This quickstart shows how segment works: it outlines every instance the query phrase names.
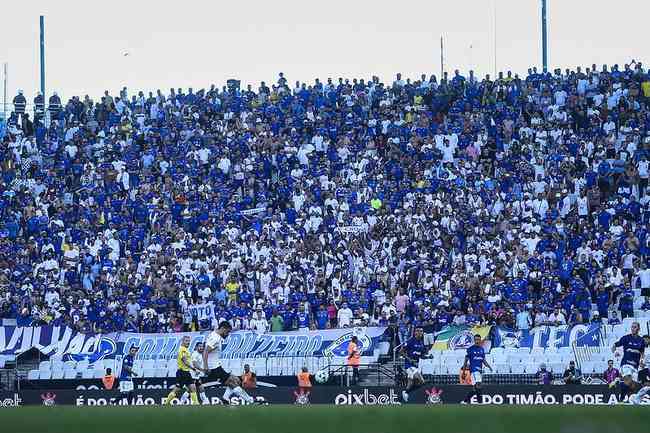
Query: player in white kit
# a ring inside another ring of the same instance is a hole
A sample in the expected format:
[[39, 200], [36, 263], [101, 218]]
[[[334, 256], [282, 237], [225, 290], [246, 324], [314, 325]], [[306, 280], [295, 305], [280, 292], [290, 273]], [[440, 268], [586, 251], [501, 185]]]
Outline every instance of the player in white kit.
[[248, 393], [241, 388], [240, 383], [240, 379], [236, 376], [231, 374], [223, 369], [221, 362], [221, 358], [222, 344], [232, 330], [232, 326], [225, 320], [208, 335], [203, 352], [203, 369], [206, 374], [205, 381], [219, 381], [227, 388], [222, 398], [226, 403], [230, 403], [230, 399], [233, 394], [239, 397], [245, 402], [249, 404], [256, 402]]

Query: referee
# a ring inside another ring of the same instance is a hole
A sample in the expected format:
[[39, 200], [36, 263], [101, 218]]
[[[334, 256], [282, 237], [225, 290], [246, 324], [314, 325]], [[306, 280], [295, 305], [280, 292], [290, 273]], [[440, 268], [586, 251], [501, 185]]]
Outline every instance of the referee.
[[[190, 372], [191, 371], [197, 370], [192, 364], [192, 357], [189, 350], [190, 342], [190, 336], [184, 336], [181, 341], [181, 345], [178, 352], [177, 359], [176, 383], [167, 397], [165, 404], [169, 405], [171, 404], [171, 400], [177, 397], [184, 387], [189, 393], [192, 405], [199, 405], [195, 384]], [[187, 399], [181, 399], [180, 404], [187, 404]]]

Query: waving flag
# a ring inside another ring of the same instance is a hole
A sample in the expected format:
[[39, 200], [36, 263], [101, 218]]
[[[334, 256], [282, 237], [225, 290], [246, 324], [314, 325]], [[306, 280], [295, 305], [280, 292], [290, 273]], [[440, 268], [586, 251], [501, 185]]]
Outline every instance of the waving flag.
[[477, 326], [473, 327], [465, 326], [446, 326], [435, 335], [435, 342], [432, 348], [439, 350], [465, 350], [474, 344], [474, 335], [479, 334], [482, 339], [482, 345], [486, 351], [491, 349], [491, 341], [487, 338], [490, 334], [491, 326]]

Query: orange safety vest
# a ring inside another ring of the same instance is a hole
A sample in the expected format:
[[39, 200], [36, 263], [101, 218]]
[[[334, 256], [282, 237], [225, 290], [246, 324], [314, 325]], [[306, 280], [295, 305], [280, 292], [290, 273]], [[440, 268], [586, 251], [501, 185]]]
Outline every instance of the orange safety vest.
[[348, 355], [347, 362], [349, 366], [359, 366], [360, 364], [360, 354], [359, 354], [357, 345], [353, 342], [350, 342], [347, 349], [348, 353]]
[[106, 390], [110, 390], [113, 388], [115, 380], [115, 377], [112, 375], [106, 375], [108, 376], [104, 376], [102, 379], [103, 384]]
[[255, 375], [251, 372], [247, 372], [249, 373], [243, 373], [241, 377], [242, 381], [242, 387], [246, 389], [256, 388], [256, 379]]
[[471, 372], [467, 369], [468, 370], [463, 370], [461, 369], [459, 376], [459, 381], [461, 385], [472, 385]]
[[308, 388], [312, 386], [310, 379], [310, 374], [307, 372], [302, 372], [297, 375], [298, 380], [298, 384], [300, 388]]

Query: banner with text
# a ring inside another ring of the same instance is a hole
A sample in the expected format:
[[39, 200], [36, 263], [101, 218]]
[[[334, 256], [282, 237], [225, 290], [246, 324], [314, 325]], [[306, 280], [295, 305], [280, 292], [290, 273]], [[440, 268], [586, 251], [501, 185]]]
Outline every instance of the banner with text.
[[605, 345], [602, 325], [598, 324], [579, 324], [577, 325], [545, 326], [541, 326], [526, 330], [514, 330], [499, 326], [493, 327], [492, 338], [492, 347], [550, 348], [574, 347], [596, 347]]
[[[153, 334], [131, 333], [83, 334], [68, 327], [45, 326], [41, 327], [24, 327], [2, 326], [0, 330], [0, 355], [18, 355], [33, 348], [48, 356], [55, 355], [62, 356], [64, 360], [86, 360], [93, 362], [102, 359], [111, 359], [123, 356], [134, 346], [139, 347], [138, 359], [169, 359], [175, 357], [182, 337], [188, 334], [192, 339], [190, 348], [205, 340], [209, 332]], [[357, 336], [361, 352], [365, 354], [372, 354], [386, 331], [385, 327], [362, 327], [316, 331], [296, 331], [260, 334], [249, 331], [233, 331], [226, 340], [222, 353], [222, 358], [231, 359], [278, 357], [319, 356], [330, 357], [347, 355], [347, 347], [353, 336]]]

